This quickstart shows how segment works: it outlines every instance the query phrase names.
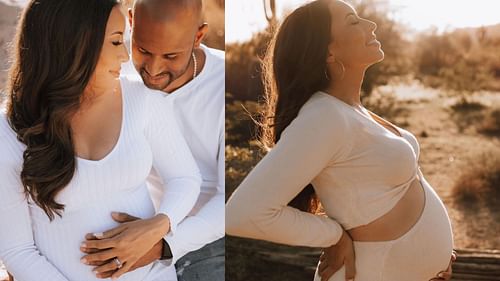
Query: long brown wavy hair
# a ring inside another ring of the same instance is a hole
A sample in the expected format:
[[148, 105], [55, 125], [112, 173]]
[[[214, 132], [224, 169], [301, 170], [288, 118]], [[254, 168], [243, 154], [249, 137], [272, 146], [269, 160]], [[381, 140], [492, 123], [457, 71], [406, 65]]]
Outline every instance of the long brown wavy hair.
[[[317, 0], [300, 7], [287, 16], [272, 39], [263, 62], [263, 79], [265, 87], [265, 103], [261, 118], [260, 133], [260, 142], [267, 149], [272, 148], [279, 140], [283, 131], [292, 121], [297, 116], [300, 109], [311, 97], [314, 93], [327, 87], [329, 82], [326, 73], [326, 63], [328, 48], [330, 42], [331, 16], [329, 10], [329, 0]], [[288, 205], [313, 213], [318, 210], [319, 203], [312, 185], [308, 184]]]
[[20, 141], [27, 146], [23, 154], [24, 160], [20, 177], [26, 193], [53, 221], [55, 213], [60, 216], [65, 206], [55, 201], [55, 197], [73, 178], [76, 167], [76, 162], [70, 120], [79, 108], [84, 90], [89, 82], [96, 67], [104, 40], [106, 24], [113, 7], [119, 3], [115, 0], [31, 0], [24, 10], [19, 22], [13, 46], [13, 63], [10, 69], [7, 85], [9, 123]]

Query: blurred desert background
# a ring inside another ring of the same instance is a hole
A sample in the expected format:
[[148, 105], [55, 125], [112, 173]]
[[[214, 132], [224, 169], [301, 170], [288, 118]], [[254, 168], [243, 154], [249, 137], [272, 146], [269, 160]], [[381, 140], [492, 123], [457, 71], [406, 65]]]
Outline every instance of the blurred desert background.
[[[11, 44], [15, 31], [19, 15], [23, 7], [30, 1], [24, 0], [0, 0], [0, 103], [4, 98], [6, 81], [8, 72], [11, 49]], [[225, 0], [203, 0], [205, 18], [209, 25], [209, 33], [204, 41], [207, 46], [223, 50], [225, 46], [224, 1]], [[3, 265], [0, 260], [0, 280], [6, 280], [7, 274]], [[125, 9], [132, 5], [133, 0], [122, 0]]]
[[[363, 102], [366, 107], [401, 127], [408, 129], [418, 138], [421, 147], [420, 166], [426, 178], [444, 202], [452, 222], [455, 245], [462, 257], [454, 268], [458, 273], [453, 280], [500, 280], [500, 49], [500, 16], [496, 17], [490, 11], [500, 11], [500, 1], [487, 1], [458, 5], [459, 1], [433, 1], [360, 0], [351, 2], [361, 16], [378, 23], [376, 34], [386, 55], [384, 61], [371, 67], [367, 72], [363, 86]], [[227, 198], [263, 155], [255, 140], [255, 126], [250, 117], [258, 117], [263, 88], [260, 79], [260, 65], [274, 26], [285, 14], [305, 1], [297, 0], [260, 1], [258, 6], [234, 0], [228, 0], [226, 4], [226, 135], [226, 193]], [[228, 236], [226, 246], [226, 280], [311, 280], [321, 250], [286, 246]], [[475, 265], [468, 264], [468, 260], [474, 260], [478, 255], [487, 260], [475, 259]]]

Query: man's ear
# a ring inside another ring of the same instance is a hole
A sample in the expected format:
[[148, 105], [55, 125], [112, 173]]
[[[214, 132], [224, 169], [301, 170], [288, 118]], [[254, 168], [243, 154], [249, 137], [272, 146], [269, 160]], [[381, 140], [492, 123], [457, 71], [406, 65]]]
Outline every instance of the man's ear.
[[199, 47], [202, 41], [205, 37], [208, 31], [208, 23], [204, 22], [199, 28], [196, 34], [195, 42], [194, 46], [197, 47]]
[[129, 8], [128, 11], [128, 15], [129, 25], [132, 31], [133, 14], [133, 12], [132, 8]]

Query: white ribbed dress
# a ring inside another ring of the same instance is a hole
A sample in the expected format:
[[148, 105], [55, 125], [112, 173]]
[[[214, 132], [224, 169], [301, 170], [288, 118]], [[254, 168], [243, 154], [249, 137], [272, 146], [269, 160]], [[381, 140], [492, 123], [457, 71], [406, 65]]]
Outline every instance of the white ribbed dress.
[[[51, 222], [43, 211], [36, 205], [26, 200], [19, 176], [23, 162], [22, 155], [25, 148], [23, 144], [17, 141], [15, 134], [8, 124], [4, 113], [0, 118], [0, 256], [9, 271], [20, 281], [79, 281], [100, 280], [91, 271], [92, 267], [79, 262], [83, 254], [79, 249], [86, 233], [104, 231], [119, 225], [111, 219], [111, 211], [127, 212], [137, 217], [146, 218], [152, 217], [155, 213], [145, 181], [153, 165], [166, 183], [165, 192], [158, 212], [167, 214], [171, 220], [172, 226], [170, 235], [175, 235], [176, 225], [187, 215], [194, 205], [199, 195], [201, 180], [199, 170], [178, 128], [168, 100], [162, 98], [163, 93], [150, 91], [148, 95], [144, 95], [143, 84], [122, 78], [123, 116], [120, 136], [112, 151], [101, 160], [93, 161], [77, 158], [77, 167], [74, 178], [56, 197], [56, 201], [65, 205], [62, 217], [57, 217]], [[175, 280], [175, 270], [158, 264], [153, 264], [123, 275], [119, 280], [128, 280], [132, 281]]]

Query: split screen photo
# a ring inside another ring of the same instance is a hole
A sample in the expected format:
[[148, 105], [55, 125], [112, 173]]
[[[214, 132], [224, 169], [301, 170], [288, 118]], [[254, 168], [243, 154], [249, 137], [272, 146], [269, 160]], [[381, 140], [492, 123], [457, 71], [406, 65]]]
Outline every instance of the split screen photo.
[[313, 0], [0, 0], [0, 281], [85, 281], [96, 280], [153, 281], [302, 281], [453, 281], [500, 280], [500, 15], [497, 1]]

